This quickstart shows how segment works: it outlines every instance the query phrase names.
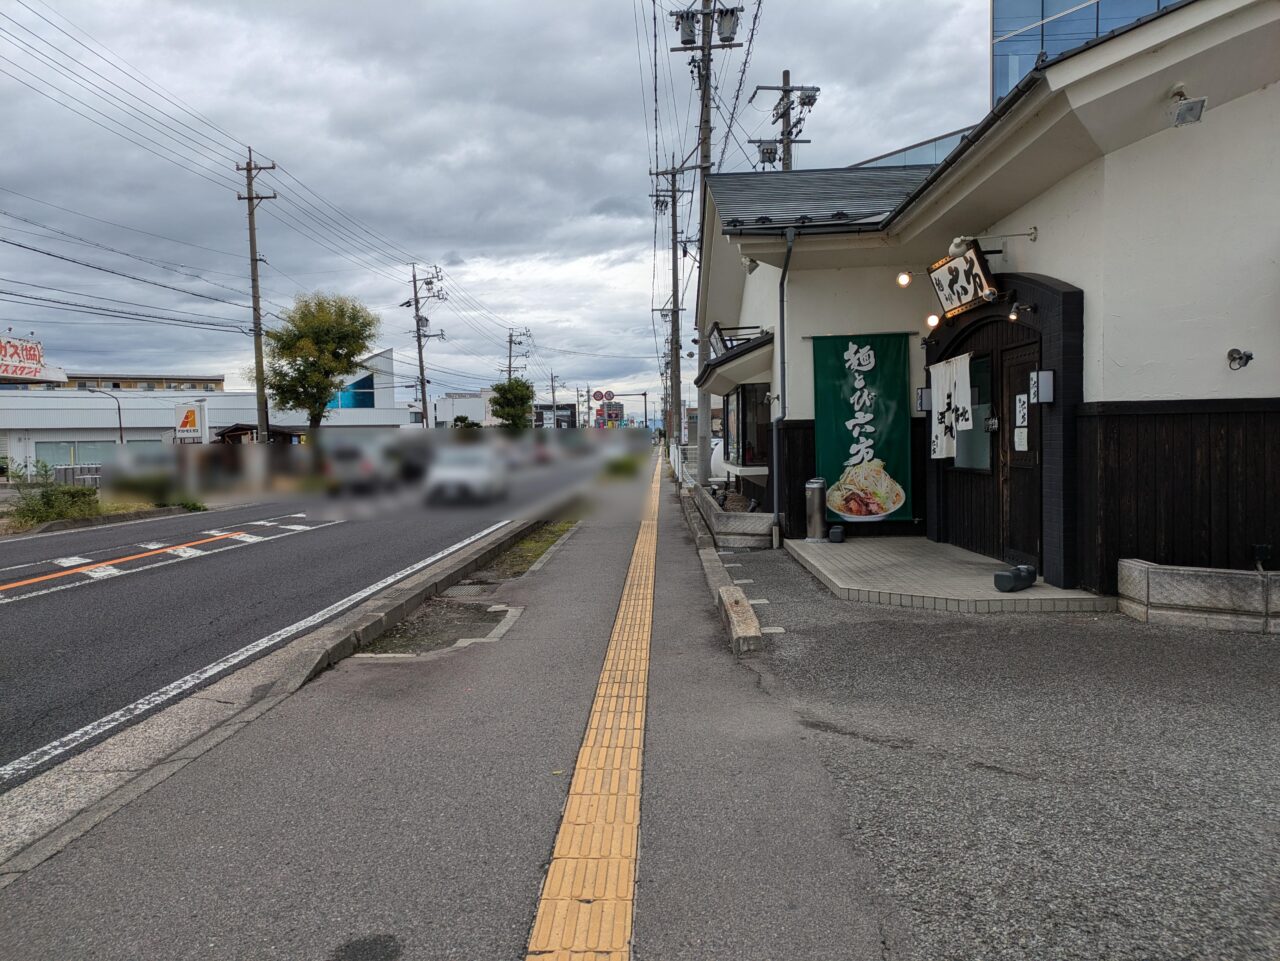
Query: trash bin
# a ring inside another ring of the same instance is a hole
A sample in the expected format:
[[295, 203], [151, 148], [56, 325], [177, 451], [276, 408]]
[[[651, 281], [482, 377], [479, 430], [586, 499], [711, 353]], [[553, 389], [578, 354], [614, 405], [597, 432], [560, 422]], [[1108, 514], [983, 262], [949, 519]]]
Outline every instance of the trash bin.
[[825, 540], [825, 505], [827, 486], [824, 478], [819, 477], [808, 480], [805, 487], [806, 521], [806, 542], [820, 542]]

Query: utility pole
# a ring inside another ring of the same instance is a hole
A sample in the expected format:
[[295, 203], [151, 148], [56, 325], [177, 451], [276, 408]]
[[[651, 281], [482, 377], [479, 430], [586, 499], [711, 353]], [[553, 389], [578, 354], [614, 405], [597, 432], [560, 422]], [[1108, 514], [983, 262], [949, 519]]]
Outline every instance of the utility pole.
[[443, 277], [439, 267], [433, 267], [426, 277], [419, 279], [415, 263], [411, 265], [412, 271], [412, 298], [400, 305], [404, 307], [412, 307], [414, 320], [419, 373], [419, 387], [423, 429], [431, 428], [431, 422], [427, 387], [430, 382], [426, 376], [424, 345], [424, 340], [435, 339], [445, 340], [445, 332], [442, 330], [434, 334], [428, 333], [429, 319], [422, 314], [422, 299], [445, 300], [446, 296], [445, 290], [435, 287]]
[[266, 444], [269, 440], [269, 428], [262, 335], [262, 320], [258, 265], [260, 260], [257, 250], [255, 210], [261, 201], [276, 199], [277, 195], [274, 191], [270, 195], [255, 194], [255, 178], [259, 171], [276, 169], [276, 164], [258, 165], [254, 163], [252, 149], [248, 147], [248, 163], [236, 166], [237, 171], [245, 172], [246, 193], [237, 198], [247, 203], [250, 256], [250, 264], [257, 409], [257, 442]]
[[790, 171], [793, 167], [793, 145], [799, 143], [810, 143], [808, 139], [799, 139], [807, 113], [815, 104], [820, 88], [816, 86], [792, 85], [790, 70], [783, 70], [781, 86], [765, 85], [757, 86], [747, 103], [751, 103], [760, 91], [779, 91], [780, 97], [773, 110], [773, 122], [782, 124], [777, 140], [750, 140], [760, 147], [761, 164], [777, 163], [780, 146], [781, 163], [783, 171]]
[[565, 386], [564, 381], [556, 376], [551, 370], [550, 384], [551, 392], [552, 422], [552, 429], [559, 429], [558, 409], [556, 399], [557, 386]]
[[[523, 358], [528, 356], [528, 351], [516, 355], [513, 348], [524, 345], [525, 338], [531, 337], [531, 332], [528, 328], [518, 331], [513, 328], [509, 328], [507, 337], [508, 355], [507, 363], [505, 367], [507, 382], [511, 381], [516, 370], [524, 370], [525, 366], [514, 366], [514, 358], [518, 357]], [[499, 374], [504, 369], [499, 367]]]
[[[700, 187], [700, 218], [706, 207], [706, 175], [711, 166], [712, 51], [743, 46], [733, 42], [739, 23], [743, 7], [718, 7], [715, 0], [701, 0], [700, 11], [686, 10], [673, 13], [683, 46], [672, 51], [687, 49], [696, 42], [697, 18], [701, 19], [700, 54], [695, 60], [697, 82], [700, 93], [699, 151]], [[711, 435], [710, 426], [710, 393], [700, 388], [697, 394], [698, 401], [696, 478], [699, 484], [707, 483], [709, 476]], [[682, 421], [683, 415], [680, 401], [679, 338], [675, 337], [672, 398], [678, 426]], [[708, 339], [701, 331], [698, 336], [698, 370], [710, 360]], [[713, 43], [713, 20], [720, 43]], [[673, 318], [678, 306], [673, 300]], [[704, 232], [700, 226], [700, 238]]]

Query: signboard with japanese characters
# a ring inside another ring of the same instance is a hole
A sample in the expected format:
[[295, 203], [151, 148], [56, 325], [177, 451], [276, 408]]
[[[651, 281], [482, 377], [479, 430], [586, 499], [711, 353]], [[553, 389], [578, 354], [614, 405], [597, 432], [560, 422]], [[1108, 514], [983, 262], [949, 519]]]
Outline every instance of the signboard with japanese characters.
[[813, 337], [814, 367], [816, 463], [818, 474], [827, 480], [827, 520], [862, 522], [911, 519], [910, 395], [909, 344], [906, 333]]
[[65, 383], [67, 379], [63, 369], [46, 365], [41, 342], [30, 339], [14, 337], [4, 333], [0, 338], [0, 382], [33, 383]]
[[929, 268], [929, 278], [946, 317], [951, 318], [992, 298], [997, 291], [978, 243], [971, 241], [963, 253], [957, 256], [949, 256], [938, 261]]

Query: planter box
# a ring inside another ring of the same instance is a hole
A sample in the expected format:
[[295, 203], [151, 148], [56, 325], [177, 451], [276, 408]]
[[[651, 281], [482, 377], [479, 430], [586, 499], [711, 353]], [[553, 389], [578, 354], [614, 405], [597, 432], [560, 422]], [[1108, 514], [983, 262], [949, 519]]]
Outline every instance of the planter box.
[[772, 514], [735, 512], [724, 512], [706, 490], [695, 485], [692, 489], [695, 505], [707, 526], [717, 548], [768, 548], [772, 546], [771, 532], [773, 524]]

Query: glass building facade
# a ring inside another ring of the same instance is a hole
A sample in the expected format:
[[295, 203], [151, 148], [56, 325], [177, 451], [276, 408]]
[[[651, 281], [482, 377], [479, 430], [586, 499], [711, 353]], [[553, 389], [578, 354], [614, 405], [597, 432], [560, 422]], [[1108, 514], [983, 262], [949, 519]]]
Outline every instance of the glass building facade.
[[1002, 98], [1033, 68], [1040, 53], [1052, 57], [1172, 5], [1181, 0], [1102, 0], [1081, 7], [1081, 0], [992, 0], [992, 105]]

